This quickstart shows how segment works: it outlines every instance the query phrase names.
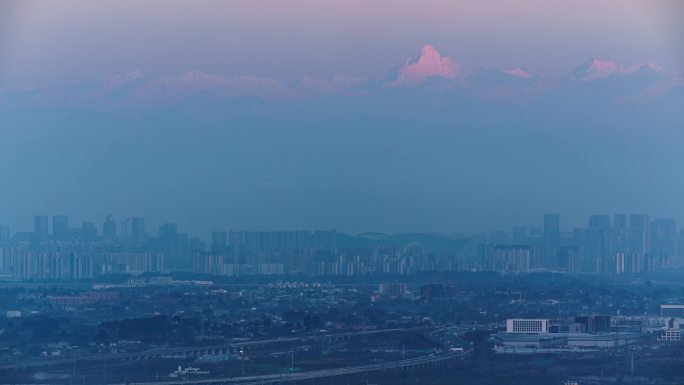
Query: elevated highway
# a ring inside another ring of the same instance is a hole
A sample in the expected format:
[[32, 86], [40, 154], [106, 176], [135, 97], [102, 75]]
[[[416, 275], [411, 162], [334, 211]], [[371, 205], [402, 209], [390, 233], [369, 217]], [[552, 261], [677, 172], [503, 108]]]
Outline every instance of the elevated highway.
[[0, 364], [0, 371], [70, 364], [85, 362], [156, 359], [166, 357], [194, 357], [231, 354], [246, 350], [249, 350], [288, 343], [331, 343], [383, 333], [417, 331], [427, 331], [433, 329], [429, 327], [419, 327], [415, 328], [401, 328], [361, 331], [344, 333], [310, 334], [292, 337], [258, 340], [252, 340], [213, 345], [186, 347], [162, 348], [128, 353], [101, 355], [86, 355], [68, 358], [27, 360], [27, 361]]
[[402, 360], [368, 365], [310, 371], [292, 373], [230, 377], [210, 379], [194, 379], [176, 380], [122, 384], [109, 384], [112, 385], [199, 385], [208, 384], [219, 385], [223, 384], [230, 385], [252, 385], [290, 382], [351, 375], [373, 372], [377, 372], [425, 367], [445, 364], [445, 363], [456, 358], [460, 355], [456, 353], [445, 353], [445, 354], [425, 356]]

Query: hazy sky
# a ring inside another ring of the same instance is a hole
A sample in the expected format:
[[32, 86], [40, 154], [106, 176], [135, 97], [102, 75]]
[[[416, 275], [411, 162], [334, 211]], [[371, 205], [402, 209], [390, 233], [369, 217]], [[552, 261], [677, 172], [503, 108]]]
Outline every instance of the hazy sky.
[[590, 57], [605, 58], [626, 64], [651, 61], [673, 70], [684, 70], [684, 50], [681, 45], [684, 32], [684, 3], [676, 0], [488, 0], [466, 1], [440, 0], [413, 1], [397, 0], [365, 1], [271, 0], [193, 1], [156, 0], [148, 1], [51, 1], [12, 0], [0, 2], [0, 82], [25, 82], [103, 78], [137, 69], [151, 75], [176, 74], [192, 69], [227, 75], [250, 74], [296, 80], [305, 75], [326, 77], [339, 72], [369, 77], [383, 77], [389, 69], [401, 64], [424, 44], [432, 44], [468, 69], [483, 66], [509, 67], [530, 66], [545, 75], [562, 75]]
[[[74, 227], [83, 219], [102, 222], [105, 215], [146, 217], [152, 234], [160, 222], [178, 222], [181, 230], [207, 236], [212, 229], [305, 229], [336, 228], [345, 231], [479, 231], [540, 224], [543, 212], [561, 212], [563, 229], [584, 225], [590, 213], [643, 212], [684, 220], [684, 176], [676, 165], [684, 163], [684, 114], [681, 75], [667, 73], [681, 88], [645, 103], [613, 102], [663, 88], [662, 80], [618, 75], [595, 86], [573, 84], [524, 103], [481, 100], [463, 96], [459, 88], [436, 91], [427, 87], [388, 88], [382, 83], [428, 43], [467, 72], [486, 66], [506, 68], [528, 66], [546, 77], [558, 80], [591, 57], [606, 58], [624, 66], [653, 61], [667, 70], [684, 72], [684, 2], [673, 0], [366, 1], [255, 1], [0, 1], [0, 86], [64, 82], [65, 88], [25, 88], [29, 94], [0, 93], [0, 223], [12, 224], [14, 230], [30, 229], [33, 214], [72, 214]], [[338, 73], [369, 79], [360, 93], [264, 101], [241, 89], [205, 103], [203, 92], [215, 82], [223, 87], [260, 87], [263, 92], [298, 93], [297, 82], [305, 76], [328, 79]], [[112, 108], [106, 103], [140, 93], [148, 99], [185, 89], [192, 90], [182, 102], [132, 110]], [[139, 69], [147, 78], [110, 94], [103, 80]], [[225, 77], [198, 75], [155, 83], [156, 78], [182, 75], [191, 69]], [[262, 78], [228, 78], [248, 74]]]

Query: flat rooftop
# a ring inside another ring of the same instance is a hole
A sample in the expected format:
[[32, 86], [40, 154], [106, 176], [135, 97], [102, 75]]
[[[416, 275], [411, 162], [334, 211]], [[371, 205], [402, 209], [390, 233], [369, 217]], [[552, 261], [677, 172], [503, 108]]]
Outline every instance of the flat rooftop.
[[535, 341], [552, 339], [563, 338], [575, 341], [581, 340], [602, 341], [621, 339], [628, 339], [641, 338], [645, 336], [643, 333], [615, 333], [612, 332], [608, 333], [527, 333], [498, 333], [493, 336], [501, 340], [516, 341]]

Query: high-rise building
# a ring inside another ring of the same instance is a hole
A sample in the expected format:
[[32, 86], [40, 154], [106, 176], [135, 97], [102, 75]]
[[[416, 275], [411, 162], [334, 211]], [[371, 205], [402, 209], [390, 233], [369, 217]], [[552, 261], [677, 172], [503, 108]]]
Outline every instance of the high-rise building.
[[52, 218], [52, 229], [53, 239], [57, 241], [65, 241], [69, 240], [70, 234], [68, 216], [66, 215], [54, 215]]
[[544, 265], [548, 267], [557, 267], [556, 254], [561, 243], [560, 230], [560, 218], [559, 214], [544, 214], [543, 244], [545, 252], [545, 258]]
[[674, 219], [657, 219], [652, 222], [650, 230], [650, 251], [657, 255], [662, 255], [670, 257], [674, 257], [677, 253], [677, 236], [676, 223]]
[[627, 221], [627, 216], [624, 214], [615, 214], [613, 218], [613, 229], [612, 236], [613, 234], [612, 244], [614, 252], [628, 252], [629, 248], [629, 235]]
[[217, 252], [221, 252], [225, 251], [228, 245], [228, 236], [226, 231], [212, 231], [212, 241], [211, 245], [212, 251]]
[[[590, 216], [587, 228], [584, 231], [581, 244], [583, 258], [583, 269], [596, 272], [607, 271], [613, 271], [615, 269], [611, 261], [616, 251], [616, 233], [619, 231], [611, 228], [610, 215], [595, 214]], [[593, 261], [591, 269], [588, 265], [589, 261]]]
[[588, 228], [594, 230], [604, 230], [610, 228], [610, 215], [590, 215], [589, 221]]
[[647, 214], [631, 214], [630, 216], [628, 234], [628, 249], [629, 253], [644, 254], [649, 250], [648, 240], [649, 241], [648, 233], [649, 227], [649, 218]]
[[121, 229], [121, 240], [127, 243], [142, 244], [144, 243], [146, 236], [144, 225], [144, 219], [140, 217], [135, 217], [131, 218], [126, 218], [123, 223]]
[[9, 244], [10, 240], [10, 227], [6, 225], [0, 225], [0, 246]]
[[34, 242], [39, 243], [47, 241], [49, 237], [48, 224], [48, 216], [44, 215], [39, 215], [34, 217]]
[[119, 238], [122, 242], [127, 243], [132, 242], [132, 218], [125, 218], [120, 225]]
[[622, 230], [626, 230], [627, 228], [627, 218], [626, 214], [614, 214], [613, 222], [613, 226], [615, 229]]
[[548, 214], [544, 214], [544, 234], [555, 234], [560, 232], [560, 219], [559, 214], [552, 214], [546, 213]]
[[529, 237], [532, 238], [539, 240], [539, 239], [543, 238], [543, 228], [541, 227], [536, 226], [534, 227], [530, 227], [528, 233]]
[[98, 235], [97, 230], [95, 223], [85, 221], [87, 222], [83, 222], [82, 227], [80, 233], [80, 239], [84, 242], [93, 242], [96, 240]]
[[175, 240], [178, 235], [177, 229], [177, 225], [174, 223], [166, 223], [159, 226], [158, 235], [160, 240], [164, 241]]
[[107, 241], [111, 242], [116, 240], [117, 234], [117, 226], [111, 214], [106, 216], [106, 218], [103, 224], [103, 230], [102, 234], [103, 238], [103, 241]]
[[523, 245], [498, 245], [494, 247], [492, 265], [494, 270], [502, 273], [511, 272], [526, 272], [530, 270], [531, 266], [531, 247]]
[[527, 228], [525, 227], [514, 227], [513, 230], [513, 243], [521, 245], [522, 244], [527, 244], [528, 242], [528, 237]]
[[559, 263], [559, 267], [566, 269], [568, 272], [575, 273], [582, 271], [580, 252], [579, 248], [576, 246], [566, 246], [559, 248], [558, 253]]
[[233, 257], [233, 262], [236, 263], [242, 262], [242, 256], [244, 252], [245, 235], [245, 231], [239, 230], [231, 230], [229, 233], [229, 243], [230, 247]]
[[647, 226], [649, 222], [649, 218], [648, 214], [632, 214], [630, 215], [629, 224], [630, 228], [632, 228], [645, 229]]
[[605, 265], [602, 269], [603, 273], [615, 274], [632, 273], [640, 273], [644, 264], [644, 255], [637, 253], [628, 254], [622, 253], [617, 253], [608, 258], [604, 259]]
[[191, 255], [196, 256], [204, 252], [205, 252], [205, 243], [198, 237], [193, 237], [189, 239], [189, 248]]
[[133, 217], [131, 223], [131, 241], [138, 244], [141, 244], [145, 242], [146, 235], [145, 230], [144, 218], [140, 217]]
[[158, 231], [158, 240], [162, 251], [167, 259], [169, 268], [175, 270], [183, 268], [185, 262], [192, 262], [182, 260], [185, 253], [183, 241], [188, 237], [181, 237], [178, 233], [176, 223], [166, 223], [159, 226]]
[[489, 239], [490, 243], [497, 244], [505, 244], [509, 243], [508, 234], [504, 231], [499, 231], [501, 230], [497, 231], [493, 231], [489, 233]]

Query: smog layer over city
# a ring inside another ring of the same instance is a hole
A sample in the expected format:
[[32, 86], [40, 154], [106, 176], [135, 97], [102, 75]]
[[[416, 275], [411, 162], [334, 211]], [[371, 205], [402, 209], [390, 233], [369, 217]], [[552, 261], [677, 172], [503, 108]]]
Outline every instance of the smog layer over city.
[[317, 385], [684, 385], [684, 2], [673, 0], [465, 0], [329, 0], [118, 0], [0, 0], [0, 385]]

